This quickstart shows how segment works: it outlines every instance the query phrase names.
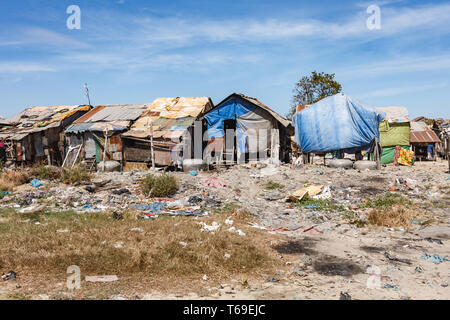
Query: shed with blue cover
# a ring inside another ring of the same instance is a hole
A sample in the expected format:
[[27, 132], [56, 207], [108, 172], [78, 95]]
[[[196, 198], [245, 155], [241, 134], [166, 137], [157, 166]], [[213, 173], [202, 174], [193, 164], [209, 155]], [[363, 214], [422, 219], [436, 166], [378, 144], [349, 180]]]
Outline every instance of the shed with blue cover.
[[385, 117], [385, 113], [344, 94], [340, 93], [335, 95], [325, 98], [303, 110], [296, 113], [293, 117], [293, 125], [295, 129], [295, 140], [302, 152], [306, 153], [313, 152], [327, 152], [339, 150], [343, 150], [349, 153], [354, 153], [361, 150], [370, 150], [374, 145], [375, 137], [379, 141], [380, 136], [379, 131], [379, 124]]
[[248, 160], [266, 160], [270, 158], [274, 162], [289, 161], [290, 142], [289, 133], [293, 131], [290, 121], [284, 118], [267, 106], [255, 98], [249, 97], [242, 94], [233, 93], [218, 104], [204, 116], [207, 123], [207, 134], [209, 141], [206, 154], [213, 152], [216, 158], [218, 153], [219, 161], [224, 160], [242, 162]]

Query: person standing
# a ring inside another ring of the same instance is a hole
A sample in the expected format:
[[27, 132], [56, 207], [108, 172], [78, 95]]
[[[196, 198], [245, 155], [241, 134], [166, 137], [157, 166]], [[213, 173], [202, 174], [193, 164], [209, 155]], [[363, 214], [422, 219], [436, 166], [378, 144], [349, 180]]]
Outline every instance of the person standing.
[[433, 160], [434, 158], [434, 148], [433, 144], [428, 144], [427, 149], [428, 156], [428, 160]]
[[0, 161], [3, 165], [4, 164], [7, 162], [6, 149], [5, 145], [1, 140], [0, 142]]

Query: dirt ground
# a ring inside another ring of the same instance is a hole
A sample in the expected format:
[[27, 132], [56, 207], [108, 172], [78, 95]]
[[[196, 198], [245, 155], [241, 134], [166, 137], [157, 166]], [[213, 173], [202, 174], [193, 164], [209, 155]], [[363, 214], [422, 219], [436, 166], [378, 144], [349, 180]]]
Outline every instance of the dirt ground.
[[[209, 274], [188, 280], [172, 278], [151, 279], [132, 273], [120, 275], [118, 281], [109, 283], [87, 283], [82, 280], [83, 294], [65, 288], [67, 275], [63, 271], [56, 275], [28, 275], [19, 273], [16, 281], [0, 281], [0, 298], [5, 299], [276, 299], [338, 299], [346, 297], [353, 299], [450, 299], [450, 263], [450, 239], [450, 178], [447, 161], [419, 162], [412, 167], [386, 165], [379, 171], [361, 171], [327, 168], [319, 161], [312, 165], [294, 167], [290, 165], [259, 167], [249, 165], [194, 174], [174, 172], [180, 187], [173, 200], [197, 196], [204, 199], [201, 206], [208, 216], [207, 224], [216, 220], [214, 210], [203, 204], [214, 201], [253, 213], [253, 219], [241, 227], [244, 234], [240, 239], [252, 236], [252, 229], [267, 235], [267, 248], [277, 263], [265, 273], [264, 268], [252, 273], [238, 272], [225, 277]], [[45, 181], [39, 189], [27, 185], [21, 186], [0, 201], [0, 207], [21, 210], [44, 203], [53, 210], [73, 209], [83, 214], [108, 210], [118, 210], [144, 203], [150, 204], [156, 199], [148, 199], [140, 193], [138, 183], [147, 172], [127, 172], [123, 173], [97, 173], [95, 179], [106, 181], [104, 189], [89, 193], [84, 186], [68, 186]], [[296, 203], [286, 200], [299, 189], [318, 185], [322, 187], [322, 199], [312, 197]], [[398, 223], [382, 220], [379, 225], [371, 222], [376, 214], [385, 216], [389, 214], [407, 217]], [[161, 217], [139, 220], [139, 225], [143, 226]], [[2, 274], [16, 266], [0, 264]], [[129, 193], [115, 194], [110, 193], [121, 188], [128, 188]], [[433, 255], [444, 260], [438, 261], [428, 258]], [[19, 199], [31, 199], [25, 204]], [[187, 219], [202, 219], [191, 216]]]

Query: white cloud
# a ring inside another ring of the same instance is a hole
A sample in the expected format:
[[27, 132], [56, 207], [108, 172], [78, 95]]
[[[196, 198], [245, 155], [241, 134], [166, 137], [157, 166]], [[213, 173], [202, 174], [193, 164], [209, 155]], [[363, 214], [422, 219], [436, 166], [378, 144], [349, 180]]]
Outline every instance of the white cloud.
[[43, 65], [35, 63], [25, 62], [0, 62], [0, 73], [20, 73], [41, 72], [51, 72], [55, 71], [53, 68]]

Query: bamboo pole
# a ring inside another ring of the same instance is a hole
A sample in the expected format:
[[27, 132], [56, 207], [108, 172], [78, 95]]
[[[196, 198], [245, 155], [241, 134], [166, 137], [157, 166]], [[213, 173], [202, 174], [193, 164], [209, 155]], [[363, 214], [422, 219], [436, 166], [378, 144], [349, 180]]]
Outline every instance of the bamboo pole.
[[153, 172], [155, 169], [155, 156], [154, 152], [153, 135], [153, 123], [151, 123], [150, 126], [150, 131], [151, 137], [150, 135], [151, 150], [152, 166]]

